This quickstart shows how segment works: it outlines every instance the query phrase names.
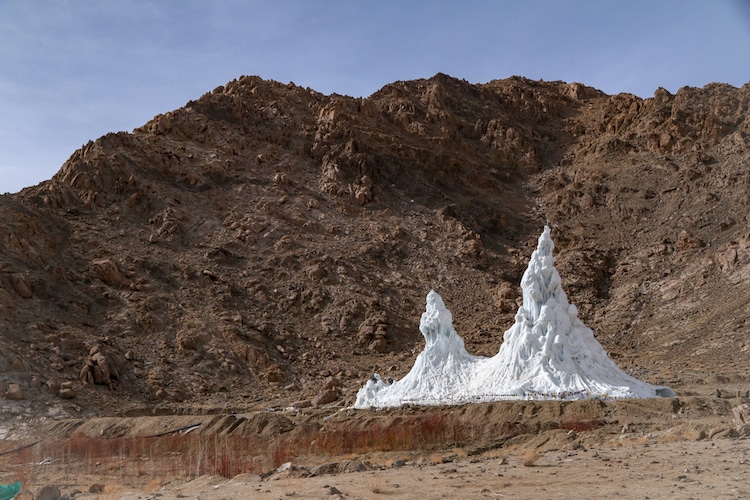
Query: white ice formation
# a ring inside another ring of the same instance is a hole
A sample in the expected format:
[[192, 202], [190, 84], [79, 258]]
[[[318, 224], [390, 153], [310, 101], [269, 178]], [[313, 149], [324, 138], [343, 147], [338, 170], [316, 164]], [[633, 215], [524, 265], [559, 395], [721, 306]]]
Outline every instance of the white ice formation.
[[465, 349], [463, 340], [453, 328], [451, 314], [438, 294], [431, 290], [427, 296], [426, 311], [420, 320], [420, 330], [425, 338], [426, 346], [418, 356], [410, 372], [399, 381], [384, 380], [376, 373], [357, 394], [354, 408], [393, 407], [405, 404], [436, 405], [516, 399], [553, 399], [564, 400], [586, 398], [610, 399], [631, 398], [673, 397], [675, 393], [669, 388], [647, 384], [625, 373], [610, 359], [589, 328], [578, 318], [576, 307], [569, 302], [561, 286], [561, 279], [554, 265], [553, 242], [546, 226], [521, 281], [523, 304], [517, 312], [514, 325], [504, 333], [504, 341], [498, 353], [490, 358], [470, 355]]

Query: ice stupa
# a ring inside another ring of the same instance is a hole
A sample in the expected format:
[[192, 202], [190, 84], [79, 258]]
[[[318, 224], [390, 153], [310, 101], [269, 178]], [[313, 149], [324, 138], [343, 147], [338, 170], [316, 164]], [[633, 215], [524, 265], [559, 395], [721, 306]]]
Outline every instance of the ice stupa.
[[566, 399], [597, 398], [602, 399], [668, 397], [675, 396], [669, 388], [647, 384], [625, 373], [610, 359], [589, 328], [578, 318], [576, 307], [569, 302], [561, 286], [561, 279], [554, 266], [553, 247], [549, 226], [545, 227], [521, 281], [523, 304], [517, 312], [514, 325], [504, 333], [504, 341], [497, 355], [490, 358], [470, 355], [465, 349], [463, 340], [453, 328], [451, 314], [438, 294], [430, 290], [425, 311], [419, 326], [427, 344], [409, 373], [399, 381], [384, 380], [376, 373], [358, 393], [354, 408], [399, 406], [407, 403], [428, 405], [455, 404], [513, 399]]

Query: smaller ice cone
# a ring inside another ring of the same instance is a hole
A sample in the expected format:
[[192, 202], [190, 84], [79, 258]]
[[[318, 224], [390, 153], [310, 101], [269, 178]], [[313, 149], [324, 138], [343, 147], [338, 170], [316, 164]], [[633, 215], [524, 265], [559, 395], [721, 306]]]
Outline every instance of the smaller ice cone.
[[447, 309], [441, 297], [433, 290], [427, 295], [426, 310], [422, 315], [419, 328], [425, 339], [425, 348], [418, 356], [410, 372], [399, 381], [392, 382], [383, 379], [375, 373], [362, 389], [358, 392], [354, 406], [356, 408], [399, 406], [406, 403], [423, 404], [447, 404], [465, 402], [466, 390], [475, 371], [475, 364], [484, 358], [470, 355], [465, 349], [463, 340], [453, 328], [451, 312]]

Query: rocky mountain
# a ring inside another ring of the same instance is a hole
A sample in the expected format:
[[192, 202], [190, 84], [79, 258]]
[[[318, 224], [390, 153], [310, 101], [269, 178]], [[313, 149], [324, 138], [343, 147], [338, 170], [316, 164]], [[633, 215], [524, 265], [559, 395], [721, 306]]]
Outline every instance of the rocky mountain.
[[454, 324], [472, 354], [495, 355], [521, 301], [519, 280], [544, 224], [551, 225], [563, 286], [579, 315], [619, 366], [640, 379], [676, 389], [714, 377], [745, 377], [750, 346], [750, 118], [750, 83], [739, 89], [722, 84], [680, 89], [674, 96], [662, 88], [646, 100], [626, 93], [612, 96], [577, 83], [532, 81], [517, 77], [477, 85], [441, 74], [428, 79], [389, 84], [366, 99], [322, 94], [307, 88], [244, 76], [132, 131], [108, 134], [74, 152], [51, 180], [0, 198], [0, 386], [6, 415], [126, 414], [224, 409], [337, 401], [348, 404], [373, 371], [400, 378], [412, 365], [424, 342], [417, 328], [428, 290], [437, 289], [454, 315]]

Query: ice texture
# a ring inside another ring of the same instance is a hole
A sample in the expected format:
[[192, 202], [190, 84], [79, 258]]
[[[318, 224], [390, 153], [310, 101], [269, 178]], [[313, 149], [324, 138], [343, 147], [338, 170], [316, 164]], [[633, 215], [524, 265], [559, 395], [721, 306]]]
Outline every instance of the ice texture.
[[426, 344], [409, 373], [398, 381], [384, 380], [376, 373], [357, 394], [354, 408], [393, 407], [405, 404], [436, 405], [516, 399], [558, 399], [562, 400], [586, 398], [611, 399], [630, 398], [671, 397], [675, 394], [667, 387], [650, 385], [627, 374], [611, 360], [592, 332], [578, 317], [577, 308], [569, 302], [562, 288], [560, 275], [554, 267], [553, 244], [549, 227], [545, 227], [521, 281], [523, 304], [517, 311], [514, 325], [504, 333], [504, 341], [498, 353], [490, 358], [471, 355], [465, 349], [463, 340], [453, 327], [451, 313], [435, 290], [429, 292], [419, 327]]

